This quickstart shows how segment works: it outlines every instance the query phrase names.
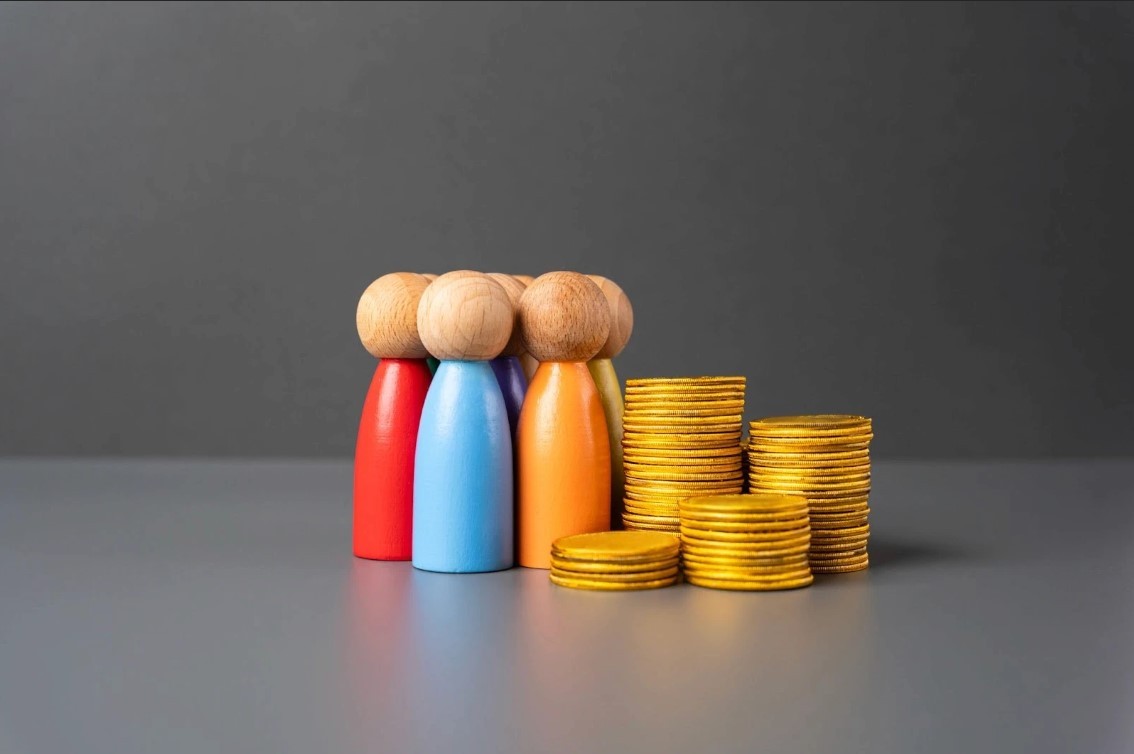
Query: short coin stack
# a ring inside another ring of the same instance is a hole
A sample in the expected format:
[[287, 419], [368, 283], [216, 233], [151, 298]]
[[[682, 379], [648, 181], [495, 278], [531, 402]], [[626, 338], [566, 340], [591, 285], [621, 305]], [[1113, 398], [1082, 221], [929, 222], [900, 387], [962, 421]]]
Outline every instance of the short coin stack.
[[687, 497], [741, 492], [744, 478], [739, 444], [746, 382], [744, 377], [629, 379], [626, 386], [623, 441], [625, 488], [623, 523], [627, 529], [679, 533], [679, 502]]
[[807, 499], [800, 497], [758, 494], [754, 495], [733, 495], [687, 499], [680, 504], [682, 553], [686, 581], [699, 586], [735, 590], [779, 590], [808, 586], [813, 580], [808, 559], [810, 536]]
[[809, 500], [811, 529], [810, 565], [814, 573], [842, 573], [866, 569], [869, 564], [867, 545], [870, 530], [868, 498], [871, 484], [869, 445], [873, 436], [871, 420], [867, 417], [846, 415], [813, 415], [766, 418], [750, 422], [749, 467], [749, 487], [752, 492], [789, 494], [804, 496]]
[[679, 542], [668, 534], [651, 532], [613, 531], [574, 535], [560, 538], [553, 543], [551, 554], [550, 579], [555, 584], [569, 588], [614, 591], [642, 590], [674, 585], [679, 579]]

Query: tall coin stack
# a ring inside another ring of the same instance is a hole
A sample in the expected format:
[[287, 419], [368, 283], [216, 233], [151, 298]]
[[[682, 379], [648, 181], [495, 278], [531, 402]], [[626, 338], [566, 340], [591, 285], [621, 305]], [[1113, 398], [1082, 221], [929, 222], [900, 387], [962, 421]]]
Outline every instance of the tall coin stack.
[[806, 496], [809, 504], [811, 529], [810, 564], [813, 573], [842, 573], [866, 569], [869, 564], [867, 545], [870, 529], [868, 521], [871, 472], [869, 446], [873, 436], [871, 418], [851, 415], [813, 415], [766, 418], [750, 422], [749, 461], [749, 487], [751, 492]]
[[680, 533], [679, 502], [689, 497], [741, 493], [744, 480], [740, 445], [746, 381], [744, 377], [701, 377], [695, 378], [627, 379], [623, 425], [625, 488], [625, 509], [623, 523], [627, 529], [662, 531], [676, 535]]

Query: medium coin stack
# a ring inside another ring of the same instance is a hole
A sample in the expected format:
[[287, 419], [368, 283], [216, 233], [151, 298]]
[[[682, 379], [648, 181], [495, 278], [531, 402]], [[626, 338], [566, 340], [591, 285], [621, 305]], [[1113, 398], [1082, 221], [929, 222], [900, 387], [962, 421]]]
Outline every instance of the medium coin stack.
[[642, 590], [670, 586], [679, 580], [679, 544], [671, 535], [654, 532], [612, 531], [566, 536], [553, 542], [551, 553], [550, 580], [560, 586], [581, 589], [616, 591]]
[[813, 580], [808, 559], [808, 550], [811, 540], [806, 498], [780, 495], [748, 494], [684, 499], [680, 505], [682, 554], [685, 580], [694, 585], [731, 590], [779, 590], [808, 586]]
[[869, 446], [873, 436], [871, 420], [867, 417], [847, 415], [813, 415], [766, 418], [750, 422], [749, 469], [749, 487], [752, 492], [802, 495], [809, 501], [811, 529], [810, 564], [813, 573], [842, 573], [866, 569], [869, 564], [867, 545], [870, 529], [868, 521], [871, 472]]
[[744, 479], [739, 441], [741, 433], [746, 381], [744, 377], [701, 377], [695, 378], [627, 379], [623, 425], [623, 441], [625, 488], [623, 523], [627, 529], [680, 533], [679, 502], [687, 497], [741, 492]]

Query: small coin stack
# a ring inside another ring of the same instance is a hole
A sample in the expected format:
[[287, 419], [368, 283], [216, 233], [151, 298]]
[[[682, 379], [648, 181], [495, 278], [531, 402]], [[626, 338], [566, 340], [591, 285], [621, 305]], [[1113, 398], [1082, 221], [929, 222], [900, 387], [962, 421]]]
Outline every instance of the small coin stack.
[[678, 503], [687, 497], [741, 492], [744, 479], [739, 441], [741, 433], [746, 381], [744, 377], [629, 379], [626, 386], [623, 441], [625, 488], [623, 523], [627, 529], [680, 533]]
[[765, 418], [750, 422], [749, 487], [752, 492], [801, 495], [809, 499], [811, 530], [810, 562], [812, 573], [842, 573], [866, 569], [869, 564], [867, 545], [870, 530], [868, 498], [871, 484], [869, 445], [873, 436], [871, 420], [866, 417], [846, 415], [814, 415]]
[[805, 498], [781, 495], [751, 494], [686, 499], [680, 504], [682, 555], [686, 582], [699, 586], [735, 590], [780, 590], [808, 586], [813, 580], [808, 559], [810, 536], [807, 502]]
[[613, 531], [566, 536], [553, 542], [551, 553], [550, 580], [560, 586], [581, 589], [613, 591], [643, 590], [673, 585], [679, 578], [679, 543], [671, 535], [655, 532]]

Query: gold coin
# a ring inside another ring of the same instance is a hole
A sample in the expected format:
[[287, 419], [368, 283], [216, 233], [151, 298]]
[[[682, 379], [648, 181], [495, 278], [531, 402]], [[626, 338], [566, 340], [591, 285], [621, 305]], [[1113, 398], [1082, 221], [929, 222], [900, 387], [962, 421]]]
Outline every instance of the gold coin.
[[769, 466], [758, 462], [754, 463], [749, 462], [753, 472], [770, 476], [807, 478], [821, 481], [846, 477], [854, 477], [871, 472], [871, 463], [866, 463], [837, 467], [802, 467]]
[[844, 566], [817, 566], [812, 569], [813, 574], [824, 575], [842, 574], [861, 571], [869, 569], [869, 561], [867, 560], [859, 564]]
[[665, 377], [633, 378], [625, 380], [627, 388], [680, 385], [730, 385], [737, 384], [742, 385], [746, 384], [746, 376], [697, 376], [695, 377]]
[[676, 540], [681, 536], [677, 527], [659, 524], [648, 524], [642, 523], [624, 522], [625, 530], [639, 531], [646, 532], [663, 534], [670, 536]]
[[667, 516], [663, 514], [640, 514], [627, 511], [623, 511], [623, 522], [632, 521], [637, 523], [656, 524], [666, 524], [674, 526], [679, 526], [680, 520], [676, 517]]
[[796, 429], [807, 431], [835, 430], [845, 428], [853, 428], [872, 425], [872, 421], [869, 417], [847, 414], [815, 414], [807, 415], [765, 417], [751, 421], [752, 426], [775, 430], [780, 429], [785, 430]]
[[649, 581], [625, 582], [612, 582], [559, 576], [553, 573], [549, 573], [549, 578], [555, 585], [577, 589], [604, 591], [624, 591], [643, 590], [670, 586], [677, 582], [677, 576]]
[[733, 513], [705, 512], [686, 509], [681, 516], [692, 525], [711, 527], [717, 523], [724, 523], [751, 526], [766, 523], [793, 521], [799, 521], [808, 522], [810, 513], [805, 505], [796, 509], [766, 512], [748, 513]]
[[810, 502], [827, 500], [836, 501], [850, 498], [859, 499], [867, 496], [871, 489], [869, 484], [856, 487], [849, 487], [844, 489], [826, 490], [820, 490], [784, 487], [765, 483], [749, 478], [749, 487], [753, 493], [779, 493], [796, 496], [804, 497]]
[[831, 530], [843, 527], [850, 527], [863, 525], [868, 523], [869, 519], [867, 515], [863, 514], [851, 518], [833, 519], [812, 515], [810, 518], [812, 529], [816, 531]]
[[[645, 422], [664, 423], [668, 422], [679, 423], [721, 424], [726, 423], [730, 425], [737, 423], [735, 419], [740, 409], [733, 409], [727, 408], [713, 409], [707, 407], [690, 409], [683, 408], [638, 410], [638, 409], [624, 411], [624, 420], [641, 420]], [[736, 428], [742, 430], [742, 424]]]
[[733, 415], [741, 413], [744, 408], [744, 401], [740, 399], [703, 401], [690, 402], [654, 401], [650, 402], [632, 401], [625, 406], [624, 415], [657, 416], [674, 416], [691, 417], [725, 415]]
[[639, 486], [657, 483], [679, 485], [709, 483], [732, 484], [738, 489], [743, 485], [743, 475], [738, 471], [692, 473], [666, 472], [645, 473], [641, 472], [625, 473], [626, 480], [633, 479]]
[[682, 506], [682, 510], [716, 513], [760, 513], [777, 512], [785, 510], [806, 510], [808, 505], [806, 498], [791, 495], [771, 494], [734, 494], [732, 495], [714, 495], [697, 497], [686, 501]]
[[686, 563], [683, 568], [686, 575], [703, 576], [709, 578], [740, 580], [782, 578], [794, 578], [810, 573], [810, 566], [806, 561], [794, 564], [763, 566], [720, 566]]
[[872, 433], [871, 427], [865, 424], [859, 427], [831, 430], [771, 429], [750, 423], [749, 428], [750, 437], [766, 439], [774, 442], [785, 440], [791, 442], [807, 438], [825, 442], [839, 442], [845, 438], [858, 437]]
[[719, 448], [684, 448], [680, 447], [666, 448], [643, 448], [623, 443], [624, 454], [627, 458], [640, 459], [659, 459], [666, 462], [703, 459], [715, 459], [740, 460], [742, 456], [738, 447], [734, 447], [730, 444]]
[[869, 523], [861, 526], [838, 529], [838, 535], [831, 535], [824, 533], [818, 536], [825, 538], [836, 536], [840, 537], [863, 536], [868, 535], [870, 531]]
[[711, 521], [695, 520], [683, 515], [680, 520], [681, 524], [692, 531], [719, 532], [723, 533], [768, 532], [774, 532], [809, 527], [809, 518], [806, 515], [788, 520], [766, 521]]
[[824, 556], [847, 556], [867, 549], [868, 543], [868, 539], [860, 539], [856, 541], [851, 541], [836, 543], [818, 543], [813, 538], [810, 550], [811, 555], [818, 558]]
[[551, 550], [553, 556], [558, 555], [578, 560], [591, 560], [628, 562], [632, 560], [654, 559], [676, 556], [678, 551], [672, 540], [647, 535], [616, 531], [608, 531], [565, 536], [554, 541]]
[[754, 472], [750, 472], [749, 479], [759, 486], [767, 488], [782, 488], [796, 490], [806, 490], [809, 497], [812, 493], [833, 491], [856, 490], [869, 487], [871, 479], [869, 475], [859, 479], [850, 479], [845, 481], [827, 482], [817, 482], [797, 479], [771, 477]]
[[702, 436], [707, 435], [735, 435], [734, 439], [738, 442], [740, 435], [739, 423], [733, 422], [729, 423], [723, 422], [718, 423], [694, 422], [644, 422], [636, 420], [630, 420], [623, 423], [624, 433], [641, 434], [648, 434], [652, 436], [664, 436], [693, 434]]
[[842, 553], [820, 553], [808, 554], [811, 561], [825, 565], [843, 565], [860, 563], [868, 557], [867, 552], [867, 548], [863, 547], [855, 550]]
[[597, 581], [627, 583], [659, 580], [673, 578], [678, 574], [678, 567], [676, 563], [667, 567], [656, 569], [652, 572], [618, 572], [575, 571], [558, 567], [553, 561], [550, 573], [566, 579], [581, 579]]
[[810, 532], [810, 528], [806, 523], [798, 524], [791, 528], [769, 529], [754, 531], [725, 531], [701, 529], [691, 527], [683, 521], [679, 527], [683, 538], [730, 543], [763, 542], [778, 542], [801, 536]]
[[870, 449], [835, 449], [812, 451], [800, 448], [793, 448], [765, 451], [759, 450], [753, 439], [749, 437], [749, 451], [754, 461], [759, 461], [771, 464], [783, 463], [788, 464], [800, 462], [815, 463], [863, 462], [870, 457]]
[[734, 482], [690, 482], [669, 484], [654, 481], [642, 482], [633, 481], [628, 476], [624, 488], [627, 494], [635, 497], [648, 499], [652, 496], [657, 496], [681, 499], [716, 493], [738, 493], [742, 488], [742, 479]]
[[758, 566], [774, 564], [791, 565], [796, 564], [809, 563], [809, 557], [806, 548], [796, 548], [790, 551], [787, 550], [766, 555], [762, 553], [758, 556], [703, 555], [698, 553], [684, 552], [682, 558], [684, 564], [692, 563], [707, 566]]
[[743, 468], [739, 459], [722, 459], [702, 458], [700, 459], [683, 459], [679, 462], [666, 462], [660, 461], [642, 462], [637, 460], [624, 462], [624, 471], [630, 472], [643, 471], [656, 471], [666, 469], [681, 472], [740, 472], [743, 478]]
[[740, 434], [738, 430], [721, 433], [693, 433], [649, 432], [645, 433], [628, 431], [624, 431], [623, 438], [624, 447], [628, 446], [643, 448], [665, 448], [672, 447], [683, 448], [687, 447], [692, 448], [719, 447], [739, 450], [738, 445]]
[[804, 553], [809, 553], [809, 540], [803, 539], [792, 542], [762, 543], [751, 543], [740, 545], [727, 545], [717, 544], [705, 547], [686, 540], [682, 540], [682, 559], [722, 559], [732, 562], [760, 561]]
[[620, 561], [614, 562], [587, 560], [578, 560], [552, 555], [551, 562], [552, 569], [566, 571], [570, 573], [628, 574], [647, 573], [654, 573], [676, 567], [679, 563], [679, 557], [670, 557], [658, 560], [645, 560], [629, 563]]
[[786, 442], [780, 439], [774, 442], [750, 436], [749, 453], [779, 453], [802, 452], [815, 453], [854, 450], [868, 450], [873, 436], [863, 436], [838, 443], [826, 443], [809, 439], [792, 442]]
[[745, 591], [767, 591], [784, 590], [805, 587], [813, 583], [813, 576], [809, 575], [792, 580], [745, 581], [747, 582], [722, 580], [698, 576], [687, 576], [686, 581], [697, 586], [719, 589]]

